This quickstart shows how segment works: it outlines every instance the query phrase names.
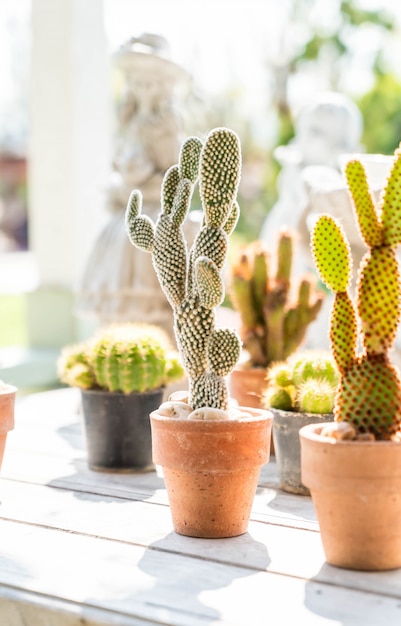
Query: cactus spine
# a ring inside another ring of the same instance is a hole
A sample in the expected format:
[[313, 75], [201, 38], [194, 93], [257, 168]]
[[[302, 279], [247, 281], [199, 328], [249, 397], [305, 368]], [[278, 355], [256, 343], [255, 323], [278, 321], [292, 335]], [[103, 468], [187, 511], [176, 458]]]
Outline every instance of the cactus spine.
[[[174, 316], [174, 327], [177, 343], [189, 383], [189, 403], [194, 410], [203, 406], [227, 410], [229, 398], [225, 378], [234, 367], [239, 358], [241, 346], [237, 332], [226, 329], [216, 329], [214, 308], [223, 302], [224, 294], [222, 271], [227, 252], [228, 239], [238, 220], [239, 208], [236, 198], [240, 179], [241, 155], [239, 139], [233, 131], [223, 128], [211, 130], [203, 146], [200, 139], [191, 137], [184, 142], [180, 152], [179, 163], [168, 170], [163, 180], [161, 198], [161, 211], [155, 224], [141, 212], [142, 197], [140, 191], [134, 189], [129, 200], [126, 215], [127, 232], [132, 244], [152, 254], [153, 264], [161, 286], [173, 310]], [[193, 189], [198, 177], [203, 213], [203, 222], [190, 251], [184, 238], [182, 226], [189, 210]]]
[[230, 292], [232, 303], [239, 313], [241, 321], [241, 337], [244, 349], [248, 352], [252, 366], [268, 367], [272, 362], [284, 360], [298, 348], [304, 339], [308, 325], [315, 320], [322, 306], [323, 295], [314, 290], [313, 277], [305, 276], [300, 281], [296, 300], [291, 301], [291, 278], [293, 247], [293, 236], [289, 231], [283, 230], [279, 233], [275, 276], [271, 270], [269, 252], [262, 242], [256, 241], [245, 247], [232, 265]]
[[[345, 173], [356, 219], [360, 233], [368, 249], [358, 269], [355, 305], [349, 294], [351, 266], [350, 248], [340, 224], [329, 215], [321, 215], [314, 226], [311, 243], [313, 256], [321, 278], [334, 294], [330, 325], [330, 336], [333, 354], [340, 372], [340, 383], [335, 402], [335, 419], [352, 423], [358, 433], [370, 433], [378, 439], [390, 439], [399, 430], [401, 421], [401, 381], [399, 373], [390, 361], [389, 352], [394, 342], [400, 317], [401, 295], [400, 275], [395, 250], [401, 241], [401, 152], [399, 148], [395, 153], [393, 165], [377, 210], [368, 186], [366, 174], [361, 163], [355, 159], [347, 164]], [[362, 346], [359, 352], [357, 343], [359, 334]]]

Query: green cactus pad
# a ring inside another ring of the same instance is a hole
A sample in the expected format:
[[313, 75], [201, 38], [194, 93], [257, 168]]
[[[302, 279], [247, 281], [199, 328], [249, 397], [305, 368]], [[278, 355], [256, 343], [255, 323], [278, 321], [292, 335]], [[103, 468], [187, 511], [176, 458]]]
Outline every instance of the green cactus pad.
[[193, 190], [191, 182], [187, 179], [183, 179], [178, 183], [176, 191], [176, 196], [174, 200], [173, 205], [171, 212], [171, 218], [173, 223], [177, 225], [181, 225], [184, 221], [188, 213], [191, 201]]
[[335, 414], [336, 421], [346, 421], [353, 424], [359, 433], [370, 432], [380, 439], [387, 439], [398, 430], [401, 419], [401, 382], [399, 372], [389, 361], [386, 354], [360, 356], [342, 378], [336, 399]]
[[193, 185], [196, 181], [199, 174], [199, 165], [200, 155], [203, 144], [199, 138], [195, 137], [189, 137], [184, 142], [181, 148], [179, 158], [179, 163], [180, 177], [183, 179], [188, 179]]
[[155, 235], [155, 229], [153, 221], [146, 215], [141, 215], [130, 220], [127, 215], [126, 224], [126, 231], [130, 240], [133, 245], [146, 252], [150, 252], [153, 250]]
[[223, 410], [228, 410], [229, 406], [229, 396], [226, 383], [224, 378], [217, 376], [211, 372], [204, 372], [204, 373], [190, 381], [190, 387], [191, 405], [194, 409], [202, 407], [206, 407], [217, 408]]
[[219, 228], [224, 226], [227, 220], [238, 191], [240, 179], [241, 155], [239, 140], [237, 134], [228, 129], [219, 128], [210, 132], [207, 138], [201, 154], [200, 177], [200, 183], [199, 187], [202, 204], [204, 208], [206, 225]]
[[350, 248], [340, 224], [333, 218], [329, 215], [321, 215], [315, 224], [312, 232], [311, 243], [311, 249], [317, 269], [322, 280], [328, 288], [335, 292], [346, 292], [350, 282], [352, 262]]
[[386, 352], [392, 345], [396, 337], [400, 314], [400, 277], [397, 259], [393, 250], [386, 245], [367, 252], [361, 263], [358, 285], [357, 307], [363, 333], [365, 348], [370, 352]]
[[206, 257], [201, 257], [196, 259], [195, 268], [195, 280], [200, 301], [202, 306], [211, 309], [220, 305], [224, 298], [224, 285], [218, 269], [214, 262]]
[[178, 165], [173, 165], [166, 171], [162, 184], [161, 197], [162, 213], [169, 214], [172, 210], [178, 185], [181, 179], [180, 178], [179, 168]]
[[362, 237], [368, 247], [379, 246], [382, 242], [382, 230], [379, 221], [374, 202], [369, 189], [365, 171], [361, 163], [356, 160], [348, 162], [345, 169], [346, 178], [351, 195], [359, 229]]
[[208, 365], [211, 372], [223, 377], [228, 375], [236, 365], [239, 359], [241, 350], [241, 342], [236, 332], [229, 329], [219, 329], [211, 334], [207, 347], [207, 351]]
[[143, 200], [141, 192], [138, 190], [133, 190], [130, 195], [127, 205], [126, 216], [126, 220], [130, 220], [140, 215], [142, 208], [142, 204]]
[[171, 304], [174, 306], [181, 303], [185, 297], [186, 291], [186, 276], [187, 250], [183, 235], [181, 226], [173, 223], [169, 215], [160, 214], [156, 225], [155, 238], [155, 242], [153, 251], [154, 257], [153, 263], [160, 283], [166, 296]]
[[384, 191], [382, 202], [382, 210], [381, 214], [383, 233], [383, 242], [393, 248], [401, 244], [401, 150], [399, 147], [395, 152], [393, 165], [386, 185]]
[[229, 236], [234, 230], [238, 222], [240, 214], [240, 209], [239, 205], [237, 201], [235, 201], [232, 206], [231, 210], [227, 219], [223, 227], [224, 232]]
[[226, 233], [221, 228], [205, 228], [200, 230], [193, 246], [193, 258], [206, 257], [212, 260], [215, 264], [219, 271], [223, 268], [224, 262], [226, 258], [228, 247], [228, 242]]
[[354, 305], [348, 293], [346, 292], [340, 292], [335, 295], [331, 313], [330, 324], [330, 338], [333, 356], [341, 374], [345, 372], [352, 364], [357, 354], [357, 338], [358, 334], [357, 319]]

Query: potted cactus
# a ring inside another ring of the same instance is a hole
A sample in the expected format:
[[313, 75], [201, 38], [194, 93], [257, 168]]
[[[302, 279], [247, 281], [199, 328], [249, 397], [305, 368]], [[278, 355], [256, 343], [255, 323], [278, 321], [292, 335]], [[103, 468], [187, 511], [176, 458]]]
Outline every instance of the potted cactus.
[[261, 405], [262, 392], [265, 386], [266, 370], [272, 363], [285, 360], [299, 348], [304, 340], [308, 326], [315, 320], [321, 308], [324, 297], [323, 293], [316, 288], [314, 277], [308, 274], [301, 278], [298, 285], [293, 285], [291, 281], [293, 249], [293, 233], [283, 228], [278, 234], [277, 257], [273, 269], [271, 253], [263, 242], [255, 241], [247, 245], [234, 256], [231, 265], [229, 294], [232, 303], [240, 317], [240, 334], [243, 344], [243, 360], [230, 374], [230, 393], [241, 403], [256, 407]]
[[335, 423], [327, 425], [309, 425], [300, 430], [302, 480], [310, 489], [320, 526], [323, 545], [329, 564], [351, 569], [378, 570], [401, 567], [401, 380], [399, 372], [391, 362], [389, 352], [395, 339], [400, 317], [401, 291], [400, 275], [395, 250], [401, 241], [401, 152], [398, 148], [378, 208], [374, 202], [363, 166], [357, 159], [347, 163], [345, 173], [359, 230], [368, 249], [358, 268], [355, 303], [350, 295], [351, 257], [349, 245], [339, 223], [328, 215], [320, 215], [313, 228], [311, 245], [315, 262], [322, 279], [334, 294], [330, 325], [331, 349], [339, 370], [340, 380], [334, 407]]
[[88, 454], [88, 464], [91, 470], [106, 471], [144, 471], [154, 469], [151, 451], [151, 435], [149, 413], [157, 408], [162, 400], [165, 386], [185, 376], [176, 352], [172, 350], [169, 339], [162, 329], [151, 324], [113, 324], [100, 330], [90, 340], [63, 348], [58, 361], [58, 371], [60, 379], [63, 383], [80, 389], [83, 413], [83, 422]]
[[310, 490], [301, 482], [300, 448], [299, 432], [302, 427], [310, 423], [334, 421], [333, 411], [334, 399], [338, 383], [338, 371], [334, 360], [328, 351], [303, 350], [295, 353], [285, 360], [273, 364], [267, 369], [266, 384], [262, 398], [262, 405], [273, 413], [273, 440], [280, 487], [284, 491], [301, 495], [310, 495]]
[[15, 406], [15, 401], [17, 389], [15, 386], [0, 380], [0, 469], [3, 460], [8, 432], [14, 428]]
[[[237, 408], [231, 405], [226, 379], [238, 360], [242, 346], [236, 330], [216, 328], [215, 309], [224, 299], [223, 267], [226, 257], [229, 237], [235, 226], [240, 212], [236, 199], [241, 169], [240, 141], [234, 131], [219, 127], [209, 133], [204, 143], [199, 138], [190, 137], [182, 145], [178, 163], [166, 172], [162, 185], [161, 210], [156, 225], [141, 211], [141, 194], [137, 189], [131, 193], [126, 214], [127, 231], [133, 244], [150, 253], [161, 286], [173, 310], [175, 335], [188, 382], [188, 394], [176, 394], [151, 415], [153, 461], [162, 467], [175, 531], [181, 534], [199, 537], [230, 537], [246, 532], [261, 466], [268, 461], [272, 417], [268, 412], [250, 408]], [[189, 211], [192, 193], [198, 177], [204, 219], [189, 251], [184, 239], [182, 225]]]

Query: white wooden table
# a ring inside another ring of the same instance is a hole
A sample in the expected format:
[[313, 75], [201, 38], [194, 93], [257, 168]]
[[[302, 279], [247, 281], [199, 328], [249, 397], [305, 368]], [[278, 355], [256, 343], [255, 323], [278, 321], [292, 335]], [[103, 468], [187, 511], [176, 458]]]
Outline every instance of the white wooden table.
[[143, 474], [122, 474], [96, 473], [87, 469], [80, 419], [79, 392], [70, 388], [19, 398], [15, 430], [9, 434], [0, 482], [0, 626], [142, 625], [159, 624], [179, 626], [222, 625], [233, 626], [286, 625], [401, 626], [401, 570], [379, 573], [351, 572], [326, 565], [311, 498], [286, 494], [278, 490], [274, 459], [263, 468], [248, 533], [233, 539], [209, 540], [181, 537], [173, 531], [163, 479], [154, 472]]

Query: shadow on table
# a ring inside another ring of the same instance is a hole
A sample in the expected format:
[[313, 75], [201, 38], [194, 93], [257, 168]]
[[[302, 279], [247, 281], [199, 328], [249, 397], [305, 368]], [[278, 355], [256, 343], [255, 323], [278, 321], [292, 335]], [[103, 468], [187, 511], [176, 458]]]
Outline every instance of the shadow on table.
[[[256, 574], [267, 569], [270, 563], [270, 559], [266, 546], [254, 540], [249, 533], [234, 538], [208, 540], [184, 537], [172, 532], [160, 541], [155, 542], [148, 547], [138, 565], [140, 569], [154, 579], [154, 584], [151, 590], [141, 597], [141, 601], [156, 607], [185, 615], [192, 616], [191, 623], [193, 618], [209, 620], [223, 619], [224, 623], [246, 623], [250, 613], [245, 601], [240, 605], [244, 612], [244, 616], [238, 615], [238, 606], [233, 607], [225, 601], [225, 610], [233, 614], [222, 616], [219, 610], [215, 608], [215, 598], [214, 591], [228, 589], [238, 579]], [[243, 567], [237, 563], [244, 563]]]
[[71, 473], [56, 478], [49, 482], [47, 486], [69, 489], [73, 490], [74, 497], [84, 500], [93, 500], [93, 495], [108, 501], [115, 500], [146, 500], [154, 496], [155, 492], [164, 489], [164, 480], [156, 474], [156, 470], [144, 471], [96, 471], [89, 468], [87, 458], [87, 449], [83, 425], [78, 410], [76, 420], [57, 429], [57, 434], [74, 450], [73, 458], [69, 458], [68, 462]]
[[[374, 587], [374, 578], [379, 573], [346, 570], [324, 563], [319, 572], [305, 584], [305, 606], [313, 613], [343, 626], [353, 626], [361, 624], [365, 626], [374, 626], [401, 623], [401, 606], [400, 601], [393, 597], [384, 598], [368, 591], [361, 586], [361, 576], [372, 578], [370, 588]], [[389, 606], [384, 606], [387, 602]]]

